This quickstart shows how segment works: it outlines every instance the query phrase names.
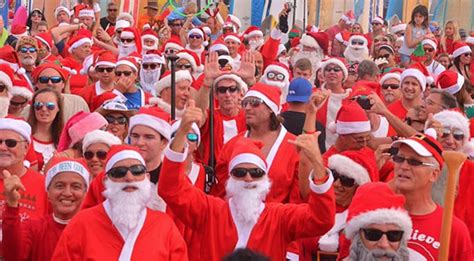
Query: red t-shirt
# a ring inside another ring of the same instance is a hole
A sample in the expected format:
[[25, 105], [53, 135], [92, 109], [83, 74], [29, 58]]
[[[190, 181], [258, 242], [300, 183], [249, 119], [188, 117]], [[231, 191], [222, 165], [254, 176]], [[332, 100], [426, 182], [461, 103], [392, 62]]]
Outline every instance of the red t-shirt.
[[406, 117], [406, 115], [408, 111], [403, 105], [401, 100], [397, 100], [388, 106], [388, 110], [400, 119], [404, 121]]

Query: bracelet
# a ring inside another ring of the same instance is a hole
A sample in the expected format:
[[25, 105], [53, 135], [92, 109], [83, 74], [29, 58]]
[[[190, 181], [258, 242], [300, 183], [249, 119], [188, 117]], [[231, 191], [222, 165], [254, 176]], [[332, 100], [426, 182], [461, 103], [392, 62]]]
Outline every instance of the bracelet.
[[303, 129], [302, 132], [304, 134], [315, 134], [316, 132], [316, 130], [312, 131], [307, 131]]

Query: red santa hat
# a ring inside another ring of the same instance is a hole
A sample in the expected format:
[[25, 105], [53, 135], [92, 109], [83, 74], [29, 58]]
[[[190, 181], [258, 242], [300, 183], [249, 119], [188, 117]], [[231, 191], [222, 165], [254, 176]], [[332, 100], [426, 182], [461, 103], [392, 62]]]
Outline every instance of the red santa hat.
[[281, 92], [280, 88], [276, 88], [270, 85], [259, 82], [254, 85], [251, 88], [245, 95], [244, 99], [248, 97], [253, 97], [260, 98], [272, 111], [275, 115], [278, 115], [280, 111], [280, 100]]
[[13, 131], [17, 133], [23, 137], [28, 143], [31, 143], [31, 128], [29, 124], [25, 121], [21, 119], [13, 118], [0, 118], [0, 130], [8, 130]]
[[97, 96], [93, 97], [92, 101], [92, 105], [90, 109], [92, 111], [96, 111], [102, 114], [102, 115], [106, 115], [105, 114], [100, 111], [101, 107], [102, 106], [106, 104], [106, 102], [116, 99], [119, 96], [114, 92], [107, 91]]
[[7, 65], [5, 64], [1, 64], [0, 62], [0, 82], [4, 84], [7, 88], [8, 93], [11, 93], [13, 88], [14, 71]]
[[149, 39], [155, 41], [157, 44], [159, 41], [158, 35], [155, 32], [155, 31], [150, 28], [148, 28], [142, 32], [141, 37], [142, 41], [146, 40], [144, 39]]
[[345, 61], [341, 58], [337, 57], [339, 58], [330, 58], [323, 62], [321, 67], [323, 71], [328, 65], [332, 64], [336, 65], [342, 69], [343, 75], [343, 81], [345, 81], [346, 80], [348, 76], [348, 72]]
[[403, 72], [403, 70], [398, 68], [394, 68], [387, 73], [383, 75], [382, 76], [379, 82], [382, 86], [384, 83], [384, 82], [390, 79], [395, 79], [399, 81], [400, 83], [401, 79], [401, 72]]
[[460, 41], [455, 41], [453, 45], [454, 50], [452, 54], [453, 58], [453, 59], [458, 57], [466, 53], [470, 53], [472, 52], [469, 46], [464, 42]]
[[383, 17], [379, 16], [375, 16], [372, 20], [371, 23], [379, 23], [383, 25], [384, 24], [384, 20]]
[[356, 184], [359, 186], [369, 182], [378, 180], [378, 171], [376, 163], [373, 157], [371, 157], [360, 151], [344, 151], [344, 152], [336, 154], [329, 157], [328, 162], [328, 167], [333, 170], [347, 177], [354, 179]]
[[233, 31], [238, 32], [239, 28], [243, 27], [242, 26], [240, 19], [237, 16], [229, 14], [225, 22], [224, 27], [229, 26], [229, 25], [234, 27], [235, 30]]
[[[199, 147], [201, 140], [201, 133], [199, 128], [197, 124], [193, 122], [192, 126], [191, 127], [192, 131], [198, 136], [197, 144]], [[181, 120], [176, 120], [171, 126], [171, 132], [172, 136], [174, 136], [178, 130], [181, 123]]]
[[472, 36], [468, 36], [465, 41], [467, 45], [468, 44], [470, 46], [474, 46], [474, 37]]
[[356, 22], [356, 18], [354, 13], [353, 10], [348, 10], [346, 13], [341, 16], [341, 19], [346, 22], [347, 25], [351, 25], [355, 23]]
[[94, 130], [99, 129], [103, 127], [108, 125], [108, 123], [104, 117], [100, 114], [96, 112], [91, 113], [80, 111], [72, 116], [67, 122], [64, 127], [61, 134], [58, 144], [58, 152], [64, 151], [83, 139], [86, 134]]
[[265, 68], [263, 75], [266, 75], [267, 73], [272, 71], [280, 73], [284, 75], [285, 76], [285, 80], [283, 81], [289, 82], [291, 81], [290, 76], [290, 71], [287, 65], [284, 64], [280, 62], [274, 62], [270, 64]]
[[403, 82], [406, 77], [413, 77], [419, 82], [420, 86], [422, 89], [422, 91], [425, 91], [427, 82], [427, 77], [430, 77], [429, 73], [426, 68], [422, 63], [416, 63], [412, 65], [408, 68], [409, 69], [404, 70], [401, 75], [401, 82]]
[[263, 32], [258, 28], [260, 27], [254, 26], [249, 26], [246, 31], [243, 33], [243, 37], [246, 39], [250, 37], [257, 36], [263, 37]]
[[183, 49], [176, 54], [179, 58], [179, 59], [183, 59], [189, 61], [191, 65], [194, 72], [198, 72], [203, 70], [203, 66], [201, 64], [200, 60], [198, 56], [195, 52], [192, 51], [187, 49]]
[[61, 76], [64, 80], [67, 80], [68, 79], [70, 74], [68, 70], [64, 69], [64, 66], [62, 66], [62, 67], [55, 63], [49, 62], [45, 62], [47, 63], [43, 63], [34, 69], [31, 75], [33, 80], [35, 83], [38, 82], [39, 75], [45, 70], [49, 68], [56, 70]]
[[22, 24], [14, 24], [11, 29], [10, 33], [18, 39], [24, 36], [28, 36], [27, 27], [26, 25]]
[[128, 27], [123, 29], [120, 35], [121, 38], [128, 39], [132, 39], [133, 37], [137, 50], [138, 53], [141, 53], [142, 49], [142, 44], [140, 36], [140, 34], [136, 28]]
[[106, 131], [101, 130], [97, 129], [99, 130], [95, 130], [88, 133], [84, 136], [82, 148], [83, 152], [85, 152], [90, 145], [98, 143], [102, 143], [110, 147], [113, 145], [117, 145], [122, 144], [122, 141], [111, 133]]
[[55, 9], [54, 14], [55, 19], [59, 14], [60, 12], [64, 12], [70, 17], [72, 13], [71, 12], [69, 9], [64, 6], [59, 6]]
[[244, 163], [250, 163], [255, 165], [267, 173], [267, 167], [266, 158], [263, 154], [261, 150], [263, 146], [263, 143], [259, 141], [252, 139], [243, 137], [238, 139], [236, 143], [234, 144], [229, 163], [228, 168], [229, 173], [238, 165]]
[[115, 27], [115, 30], [126, 28], [131, 26], [130, 22], [126, 20], [117, 20]]
[[224, 51], [228, 53], [229, 53], [229, 51], [227, 47], [223, 41], [219, 39], [216, 41], [210, 46], [209, 50], [210, 54], [211, 52]]
[[102, 66], [107, 67], [116, 67], [116, 57], [109, 51], [105, 51], [98, 53], [98, 54], [95, 58], [94, 63], [94, 67]]
[[464, 142], [467, 143], [470, 137], [470, 129], [469, 127], [470, 123], [468, 118], [467, 118], [461, 113], [457, 111], [453, 110], [444, 110], [435, 114], [434, 113], [433, 119], [441, 123], [443, 127], [455, 128], [460, 130], [463, 132], [464, 136]]
[[[158, 95], [166, 88], [172, 87], [171, 86], [171, 73], [170, 71], [166, 71], [162, 76], [162, 78], [155, 84], [155, 88], [156, 92]], [[193, 78], [188, 70], [178, 70], [180, 71], [176, 71], [175, 78], [176, 83], [178, 83], [182, 81], [188, 81], [191, 83], [193, 82]]]
[[374, 182], [360, 186], [357, 190], [348, 209], [348, 216], [345, 228], [345, 234], [347, 238], [352, 240], [357, 233], [363, 228], [371, 224], [395, 224], [401, 228], [404, 232], [403, 236], [404, 240], [408, 239], [412, 230], [412, 222], [408, 213], [404, 208], [405, 199], [403, 195], [394, 193], [390, 188], [387, 183], [379, 182]]
[[46, 173], [45, 178], [45, 190], [47, 191], [53, 179], [58, 175], [65, 172], [74, 173], [78, 174], [84, 181], [86, 187], [86, 191], [88, 190], [90, 182], [91, 182], [90, 178], [90, 174], [88, 170], [87, 165], [83, 158], [76, 159], [64, 157], [53, 157], [51, 160], [50, 167]]
[[435, 39], [428, 38], [424, 39], [421, 43], [424, 47], [424, 45], [428, 45], [432, 47], [434, 50], [435, 52], [437, 49], [437, 40]]
[[187, 35], [189, 37], [191, 35], [200, 35], [202, 39], [203, 37], [204, 39], [204, 33], [203, 29], [199, 28], [193, 28], [190, 30], [189, 31]]
[[82, 8], [84, 9], [80, 9], [78, 13], [77, 17], [89, 17], [93, 18], [94, 21], [95, 19], [95, 13], [94, 9], [86, 8]]
[[25, 98], [29, 101], [31, 101], [34, 93], [33, 92], [29, 86], [28, 82], [26, 80], [20, 79], [14, 79], [13, 82], [13, 87], [10, 93], [13, 96], [20, 96]]
[[0, 64], [6, 64], [15, 72], [19, 74], [23, 74], [26, 72], [24, 68], [20, 68], [21, 64], [16, 51], [9, 45], [4, 45], [6, 46], [0, 48]]
[[349, 39], [352, 35], [352, 33], [348, 31], [345, 30], [340, 32], [335, 35], [335, 39], [344, 45], [347, 46], [349, 45]]
[[163, 47], [163, 51], [167, 50], [168, 48], [172, 48], [177, 50], [180, 51], [184, 49], [180, 41], [174, 38], [170, 38], [165, 44]]
[[49, 50], [52, 50], [53, 42], [52, 36], [50, 32], [44, 32], [36, 35], [35, 37], [38, 41], [38, 45], [40, 46], [44, 45], [48, 47]]
[[131, 14], [126, 12], [124, 12], [120, 13], [117, 17], [117, 21], [123, 20], [130, 21], [130, 24], [133, 25], [135, 20], [134, 21], [134, 17]]
[[403, 23], [399, 23], [401, 24], [393, 25], [390, 30], [392, 34], [395, 34], [406, 30], [407, 25]]
[[85, 44], [91, 44], [92, 46], [92, 35], [90, 31], [85, 29], [79, 29], [77, 32], [77, 34], [71, 38], [68, 42], [68, 47], [69, 45], [68, 52], [71, 53], [72, 53], [73, 50]]
[[116, 67], [120, 66], [121, 65], [126, 65], [130, 67], [130, 68], [136, 72], [138, 72], [138, 65], [136, 59], [132, 57], [128, 56], [127, 57], [123, 57], [119, 59], [116, 63]]
[[130, 133], [136, 125], [142, 125], [150, 128], [162, 135], [165, 139], [169, 141], [171, 137], [170, 115], [161, 109], [157, 107], [141, 107], [136, 115], [135, 115], [130, 118], [129, 131]]
[[328, 53], [329, 41], [328, 34], [325, 32], [318, 32], [314, 33], [310, 32], [303, 35], [300, 40], [300, 44], [304, 46], [315, 48], [321, 48], [326, 56]]
[[340, 135], [352, 134], [366, 132], [371, 132], [371, 127], [370, 122], [365, 111], [355, 102], [348, 103], [343, 103], [336, 116], [336, 121], [329, 124], [328, 128], [331, 132], [336, 133]]
[[444, 161], [441, 153], [443, 152], [442, 146], [436, 139], [436, 138], [429, 135], [420, 134], [416, 134], [408, 138], [398, 140], [392, 143], [392, 147], [398, 148], [402, 144], [408, 145], [412, 149], [419, 155], [423, 157], [434, 157], [440, 165], [440, 170], [443, 166]]
[[460, 91], [464, 84], [465, 79], [462, 75], [456, 72], [449, 70], [445, 70], [438, 76], [437, 81], [437, 86], [443, 90], [448, 92], [453, 95]]
[[149, 50], [151, 51], [147, 51], [145, 55], [143, 55], [142, 63], [144, 64], [147, 63], [152, 63], [165, 64], [165, 60], [161, 52], [157, 50]]
[[246, 93], [248, 89], [248, 85], [243, 81], [241, 77], [235, 74], [235, 73], [230, 72], [221, 75], [215, 79], [213, 84], [215, 88], [220, 81], [226, 79], [235, 81], [239, 87], [241, 89], [242, 93]]
[[224, 36], [224, 41], [233, 41], [238, 43], [241, 44], [242, 42], [239, 35], [235, 33], [229, 33]]
[[146, 166], [145, 160], [143, 158], [140, 154], [137, 148], [129, 145], [112, 145], [109, 150], [107, 154], [106, 165], [104, 169], [105, 174], [106, 173], [111, 169], [112, 169], [117, 162], [128, 159], [135, 159], [139, 161], [142, 165]]

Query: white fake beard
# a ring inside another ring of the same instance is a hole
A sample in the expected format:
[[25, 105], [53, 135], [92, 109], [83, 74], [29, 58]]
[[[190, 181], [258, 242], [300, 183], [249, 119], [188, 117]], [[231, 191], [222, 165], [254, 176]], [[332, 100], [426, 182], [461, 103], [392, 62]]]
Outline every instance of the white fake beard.
[[282, 104], [286, 103], [286, 99], [288, 94], [289, 84], [289, 82], [285, 80], [284, 82], [273, 81], [268, 79], [265, 74], [260, 78], [260, 82], [276, 87], [280, 88], [281, 91], [280, 104]]
[[142, 44], [142, 54], [141, 54], [142, 56], [146, 54], [147, 52], [148, 51], [153, 50], [157, 50], [158, 48], [158, 44], [155, 43], [153, 46], [149, 46]]
[[260, 207], [267, 195], [270, 190], [271, 182], [266, 174], [261, 180], [250, 182], [241, 181], [231, 177], [227, 180], [226, 189], [227, 197], [232, 199], [230, 203], [236, 212], [236, 218], [240, 221], [246, 223], [250, 222], [255, 224], [258, 219], [260, 214]]
[[369, 57], [369, 51], [367, 47], [365, 47], [365, 46], [359, 49], [354, 48], [354, 47], [349, 46], [345, 49], [344, 54], [344, 56], [347, 60], [349, 62], [356, 62], [360, 63], [361, 62]]
[[250, 50], [258, 50], [264, 43], [264, 39], [261, 39], [257, 40], [253, 40], [249, 41], [249, 44]]
[[22, 60], [22, 64], [25, 65], [30, 66], [35, 64], [35, 59], [34, 59], [30, 57], [26, 58]]
[[140, 72], [140, 83], [145, 92], [151, 93], [154, 96], [156, 96], [155, 83], [159, 80], [161, 72], [161, 68], [157, 68], [153, 70], [147, 70], [141, 69]]
[[118, 58], [126, 57], [137, 50], [136, 44], [127, 44], [119, 43], [118, 47], [119, 53]]
[[[130, 230], [134, 229], [137, 225], [140, 213], [145, 209], [147, 204], [151, 197], [151, 183], [147, 177], [143, 181], [127, 183], [125, 182], [114, 182], [108, 179], [105, 179], [105, 189], [102, 195], [110, 201], [111, 211], [111, 220], [114, 225], [120, 225], [124, 226]], [[139, 189], [132, 192], [127, 192], [122, 189], [128, 186], [133, 186]]]

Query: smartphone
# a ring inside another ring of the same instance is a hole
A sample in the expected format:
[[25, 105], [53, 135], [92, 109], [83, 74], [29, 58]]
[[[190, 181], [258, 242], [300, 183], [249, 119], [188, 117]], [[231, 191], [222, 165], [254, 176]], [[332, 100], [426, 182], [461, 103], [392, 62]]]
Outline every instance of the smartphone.
[[389, 153], [390, 155], [394, 155], [398, 153], [398, 148], [392, 147], [389, 148], [383, 151], [383, 153]]
[[358, 97], [357, 98], [356, 100], [359, 105], [365, 110], [370, 110], [372, 106], [372, 103], [371, 105], [370, 101], [367, 96], [363, 95], [362, 95]]

